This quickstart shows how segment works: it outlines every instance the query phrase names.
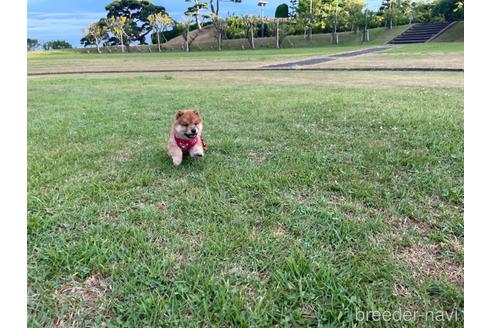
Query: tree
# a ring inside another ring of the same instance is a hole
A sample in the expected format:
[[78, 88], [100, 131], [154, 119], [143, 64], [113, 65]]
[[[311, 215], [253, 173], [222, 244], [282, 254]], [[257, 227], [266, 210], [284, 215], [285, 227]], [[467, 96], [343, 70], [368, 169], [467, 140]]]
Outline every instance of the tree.
[[339, 10], [338, 12], [339, 7], [338, 4], [339, 4], [338, 0], [335, 0], [335, 13], [334, 26], [332, 38], [332, 43], [334, 43], [338, 45], [338, 36], [337, 32], [338, 14]]
[[43, 44], [43, 48], [44, 50], [61, 49], [71, 49], [72, 47], [72, 45], [66, 41], [62, 40], [56, 40], [54, 41], [49, 41]]
[[200, 14], [201, 10], [206, 9], [208, 9], [208, 3], [206, 2], [201, 2], [198, 0], [186, 0], [184, 1], [189, 2], [194, 1], [194, 6], [190, 7], [185, 11], [185, 15], [194, 17], [196, 23], [199, 30], [201, 30], [202, 27], [200, 21], [200, 16], [207, 18], [211, 16], [207, 14]]
[[437, 1], [433, 10], [433, 15], [438, 16], [443, 16], [446, 21], [463, 20], [464, 18], [464, 0], [440, 0]]
[[218, 51], [222, 50], [222, 41], [225, 30], [227, 23], [225, 20], [220, 18], [217, 14], [213, 13], [211, 15], [212, 22], [214, 26], [216, 31], [215, 36], [217, 41]]
[[[323, 15], [326, 19], [326, 26], [331, 27], [332, 37], [332, 43], [338, 45], [338, 35], [339, 23], [340, 13], [345, 13], [345, 11], [340, 9], [340, 7], [344, 8], [344, 2], [340, 0], [324, 0], [323, 2], [322, 11]], [[341, 6], [340, 4], [341, 1]]]
[[245, 29], [246, 31], [246, 26], [244, 20], [244, 18], [239, 16], [228, 16], [226, 19], [226, 23], [224, 27], [225, 35], [227, 38], [236, 39], [241, 38], [245, 38], [246, 34]]
[[393, 24], [396, 17], [398, 8], [398, 4], [397, 0], [383, 0], [380, 10], [381, 11], [383, 12], [385, 20], [387, 29], [391, 29], [393, 28]]
[[41, 44], [38, 39], [35, 39], [27, 38], [27, 51], [31, 51], [35, 50], [42, 45]]
[[191, 50], [190, 45], [193, 40], [190, 40], [190, 25], [192, 21], [193, 20], [188, 19], [184, 19], [182, 22], [177, 25], [177, 28], [181, 30], [182, 32], [182, 36], [184, 40], [184, 49], [187, 53]]
[[108, 26], [112, 33], [118, 37], [121, 48], [122, 53], [124, 52], [124, 48], [125, 44], [124, 37], [128, 37], [126, 30], [125, 30], [129, 23], [128, 19], [126, 16], [122, 16], [114, 17], [114, 16], [107, 19]]
[[291, 2], [293, 6], [297, 6], [292, 10], [295, 12], [295, 16], [297, 23], [303, 25], [304, 29], [304, 38], [308, 39], [312, 39], [313, 26], [317, 24], [322, 15], [322, 0], [299, 0]]
[[275, 26], [276, 48], [281, 48], [287, 36], [292, 34], [296, 32], [296, 28], [294, 24], [290, 24], [287, 22], [289, 22], [288, 18], [276, 18], [273, 23]]
[[417, 1], [412, 1], [410, 5], [410, 14], [411, 14], [413, 18], [413, 22], [418, 23], [426, 22], [430, 22], [434, 20], [434, 18], [432, 12], [434, 7], [434, 3], [429, 3], [425, 0], [419, 0]]
[[225, 1], [237, 3], [241, 3], [243, 1], [241, 0], [215, 0], [215, 6], [214, 4], [214, 0], [209, 0], [210, 5], [211, 13], [217, 15], [217, 16], [219, 15], [220, 3], [221, 1]]
[[276, 8], [275, 15], [276, 18], [285, 18], [289, 17], [289, 9], [287, 4], [283, 3], [284, 4], [281, 4]]
[[364, 11], [364, 15], [363, 20], [359, 24], [364, 26], [363, 31], [362, 42], [366, 42], [370, 41], [369, 38], [369, 26], [371, 26], [372, 25], [374, 21], [375, 13], [374, 11], [370, 11], [366, 5], [366, 7]]
[[254, 38], [257, 23], [258, 19], [254, 16], [247, 15], [243, 17], [244, 26], [246, 27], [246, 35], [248, 36], [248, 40], [252, 49], [255, 49]]
[[345, 3], [345, 9], [347, 13], [348, 21], [353, 32], [357, 32], [359, 24], [358, 24], [361, 20], [363, 16], [362, 11], [365, 6], [365, 4], [364, 0], [346, 0]]
[[174, 24], [174, 22], [170, 16], [166, 14], [159, 12], [160, 13], [153, 14], [148, 16], [149, 22], [153, 30], [156, 34], [157, 35], [158, 51], [161, 52], [161, 48], [160, 35], [163, 31]]
[[[114, 17], [125, 17], [128, 23], [125, 27], [126, 37], [125, 39], [127, 43], [132, 42], [138, 42], [141, 44], [145, 44], [145, 37], [153, 30], [148, 19], [150, 15], [159, 13], [166, 14], [165, 8], [163, 6], [155, 5], [149, 0], [115, 0], [104, 7], [107, 11], [107, 18]], [[118, 44], [118, 39], [114, 40], [110, 40], [115, 44]]]
[[101, 19], [100, 21], [91, 24], [84, 30], [85, 36], [81, 39], [81, 43], [85, 46], [90, 45], [95, 45], [98, 53], [101, 53], [100, 47], [100, 43], [104, 40], [109, 40], [109, 33], [108, 35], [109, 29], [107, 23], [105, 19]]
[[289, 17], [295, 18], [297, 16], [297, 12], [299, 5], [299, 0], [290, 0], [290, 7], [289, 5], [290, 13]]

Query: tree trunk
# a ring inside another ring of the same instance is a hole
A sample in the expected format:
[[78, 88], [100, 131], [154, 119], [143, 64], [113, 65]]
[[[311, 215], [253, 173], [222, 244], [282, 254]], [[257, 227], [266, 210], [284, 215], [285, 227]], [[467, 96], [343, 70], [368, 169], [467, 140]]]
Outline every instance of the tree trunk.
[[338, 34], [337, 32], [333, 32], [332, 35], [332, 44], [334, 44], [338, 45]]
[[202, 29], [201, 26], [199, 18], [199, 14], [198, 11], [196, 17], [195, 15], [196, 21], [196, 22], [198, 30], [201, 30]]
[[100, 55], [101, 53], [101, 52], [99, 44], [99, 40], [96, 38], [95, 37], [97, 51]]
[[218, 50], [221, 51], [222, 49], [222, 31], [220, 30], [217, 32], [219, 33], [218, 36]]
[[277, 20], [276, 25], [276, 47], [277, 49], [280, 48], [280, 42], [279, 27], [279, 23]]
[[185, 39], [186, 52], [189, 52], [190, 51], [189, 42], [189, 29], [186, 33], [186, 41]]
[[121, 44], [121, 48], [123, 54], [124, 52], [124, 45], [123, 38], [122, 34], [120, 40]]
[[160, 34], [161, 33], [157, 32], [158, 49], [159, 52], [161, 52], [160, 38]]
[[255, 49], [254, 41], [254, 37], [253, 28], [250, 29], [251, 45], [252, 49]]
[[335, 19], [334, 28], [334, 30], [332, 34], [332, 44], [334, 44], [338, 45], [338, 41], [337, 26], [337, 19]]

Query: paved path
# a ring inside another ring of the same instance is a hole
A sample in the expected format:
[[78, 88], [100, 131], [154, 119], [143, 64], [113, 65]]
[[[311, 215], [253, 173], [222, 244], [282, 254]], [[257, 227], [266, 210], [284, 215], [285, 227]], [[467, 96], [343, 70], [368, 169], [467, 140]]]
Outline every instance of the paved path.
[[337, 58], [341, 58], [352, 57], [370, 53], [374, 52], [383, 51], [393, 47], [389, 45], [384, 46], [376, 47], [359, 50], [340, 53], [324, 57], [306, 59], [298, 61], [272, 65], [264, 66], [264, 68], [291, 68], [301, 66], [313, 65], [322, 63], [336, 60]]

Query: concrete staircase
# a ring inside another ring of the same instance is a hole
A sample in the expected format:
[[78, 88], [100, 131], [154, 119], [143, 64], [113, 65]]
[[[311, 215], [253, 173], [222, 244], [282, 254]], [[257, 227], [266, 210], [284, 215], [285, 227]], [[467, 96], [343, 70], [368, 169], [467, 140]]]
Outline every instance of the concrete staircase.
[[455, 22], [445, 22], [443, 23], [425, 23], [417, 24], [406, 30], [404, 32], [388, 42], [390, 44], [399, 44], [420, 43], [424, 43], [430, 41], [442, 33], [447, 29], [452, 26]]

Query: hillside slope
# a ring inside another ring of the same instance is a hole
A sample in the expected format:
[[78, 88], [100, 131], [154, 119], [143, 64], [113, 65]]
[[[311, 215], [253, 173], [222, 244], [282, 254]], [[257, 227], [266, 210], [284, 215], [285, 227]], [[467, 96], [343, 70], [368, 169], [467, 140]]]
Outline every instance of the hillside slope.
[[[282, 48], [305, 47], [330, 46], [334, 46], [331, 42], [331, 34], [325, 33], [314, 34], [311, 40], [304, 39], [304, 35], [295, 35], [287, 36], [283, 41]], [[191, 45], [192, 50], [215, 49], [217, 45], [215, 37], [216, 29], [210, 25], [205, 27], [200, 31], [197, 30], [190, 32], [191, 38], [195, 38]], [[379, 45], [387, 42], [407, 29], [411, 25], [405, 25], [401, 26], [396, 26], [391, 30], [384, 28], [374, 28], [369, 30], [370, 34], [370, 41], [366, 44], [373, 45]], [[339, 35], [339, 46], [357, 45], [361, 43], [361, 32], [341, 32]], [[223, 41], [223, 49], [249, 49], [250, 45], [247, 39], [232, 39]], [[183, 50], [184, 39], [180, 36], [170, 39], [163, 47], [168, 50]], [[263, 38], [255, 38], [255, 48], [275, 48], [275, 37], [267, 37]]]
[[434, 38], [433, 42], [464, 42], [464, 23], [462, 20], [461, 22], [457, 22], [454, 26], [451, 27], [442, 34], [435, 39]]
[[[212, 25], [208, 25], [199, 30], [198, 29], [191, 31], [189, 36], [192, 41], [192, 48], [194, 44], [210, 43], [215, 43], [216, 28]], [[165, 49], [182, 49], [184, 42], [184, 38], [181, 36], [177, 36], [167, 42], [163, 45]]]

